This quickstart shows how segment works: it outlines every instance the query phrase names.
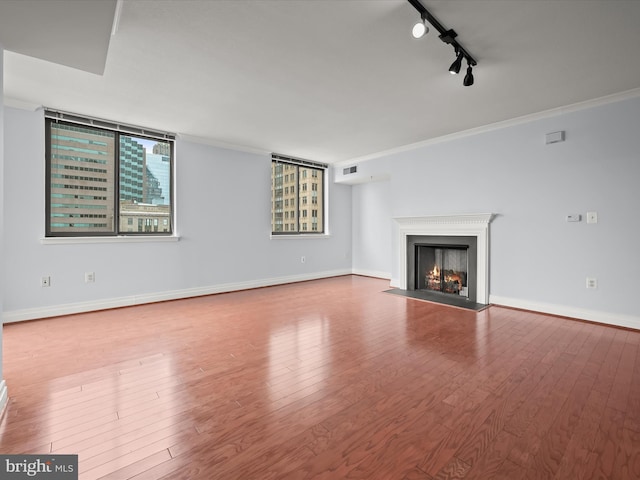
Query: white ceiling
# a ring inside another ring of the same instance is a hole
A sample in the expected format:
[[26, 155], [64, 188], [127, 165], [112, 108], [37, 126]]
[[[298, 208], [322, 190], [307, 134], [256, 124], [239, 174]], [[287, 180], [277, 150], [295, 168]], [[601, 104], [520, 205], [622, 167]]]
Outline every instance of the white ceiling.
[[[447, 71], [454, 58], [453, 48], [441, 42], [434, 31], [420, 40], [413, 39], [409, 31], [420, 15], [405, 0], [127, 0], [0, 0], [0, 42], [5, 47], [4, 80], [5, 104], [24, 102], [182, 134], [215, 144], [274, 152], [326, 162], [351, 160], [454, 133], [623, 92], [640, 90], [640, 0], [421, 0], [445, 27], [456, 30], [459, 40], [478, 61], [473, 87], [462, 86], [462, 75], [452, 76]], [[117, 29], [109, 40], [115, 14]]]

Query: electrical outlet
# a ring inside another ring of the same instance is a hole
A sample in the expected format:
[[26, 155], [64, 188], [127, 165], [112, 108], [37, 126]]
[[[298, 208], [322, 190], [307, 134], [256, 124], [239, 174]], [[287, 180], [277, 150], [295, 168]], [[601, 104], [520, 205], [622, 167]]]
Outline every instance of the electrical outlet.
[[301, 263], [305, 263], [306, 261], [306, 260], [305, 256], [301, 256]]
[[85, 283], [91, 283], [95, 282], [95, 273], [93, 272], [86, 272], [85, 275]]
[[591, 289], [596, 289], [597, 287], [597, 279], [592, 277], [587, 277], [586, 280], [586, 288]]
[[41, 279], [41, 287], [50, 287], [51, 285], [51, 281], [50, 276], [42, 276]]
[[587, 212], [586, 217], [588, 225], [589, 224], [597, 224], [598, 222], [598, 216], [597, 212]]

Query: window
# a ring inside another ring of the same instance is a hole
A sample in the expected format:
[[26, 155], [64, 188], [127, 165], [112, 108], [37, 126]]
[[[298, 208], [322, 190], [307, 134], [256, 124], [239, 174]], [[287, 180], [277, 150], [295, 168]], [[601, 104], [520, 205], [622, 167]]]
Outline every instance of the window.
[[[271, 177], [272, 183], [272, 231], [274, 235], [285, 233], [289, 235], [303, 233], [324, 234], [324, 198], [326, 165], [272, 154], [272, 173]], [[305, 208], [299, 208], [310, 204], [314, 205], [313, 225], [310, 230], [306, 221], [300, 224], [300, 218], [307, 218], [309, 211]], [[289, 216], [284, 215], [281, 207], [283, 203], [291, 208]], [[283, 183], [284, 172], [288, 172], [290, 185], [285, 187]], [[302, 179], [313, 178], [312, 188], [308, 189], [309, 180]], [[288, 228], [283, 228], [283, 223], [285, 219], [289, 220]]]
[[45, 114], [46, 120], [46, 237], [79, 236], [110, 236], [141, 233], [163, 235], [172, 235], [173, 209], [172, 195], [173, 135], [146, 130], [47, 110]]

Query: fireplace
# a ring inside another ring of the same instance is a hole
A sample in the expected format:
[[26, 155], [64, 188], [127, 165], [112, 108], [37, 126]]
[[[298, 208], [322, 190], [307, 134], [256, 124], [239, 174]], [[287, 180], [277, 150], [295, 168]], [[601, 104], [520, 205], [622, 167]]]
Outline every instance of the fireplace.
[[[417, 273], [424, 273], [424, 275], [418, 275], [416, 288], [457, 295], [467, 296], [467, 250], [462, 248], [448, 248], [428, 247], [422, 246], [417, 254], [416, 267]], [[433, 268], [426, 266], [433, 265]]]
[[495, 214], [470, 214], [468, 215], [455, 215], [394, 218], [397, 228], [396, 242], [397, 262], [396, 276], [392, 279], [392, 286], [404, 291], [423, 290], [444, 297], [454, 297], [485, 305], [489, 303], [489, 225]]
[[466, 298], [473, 302], [477, 300], [477, 267], [477, 237], [465, 236], [440, 236], [408, 235], [407, 240], [407, 272], [408, 276], [407, 290], [422, 290], [447, 295], [453, 295]]
[[467, 279], [467, 248], [458, 248], [427, 246], [418, 246], [416, 254], [416, 288], [429, 290], [447, 294], [461, 295], [466, 297], [468, 292]]

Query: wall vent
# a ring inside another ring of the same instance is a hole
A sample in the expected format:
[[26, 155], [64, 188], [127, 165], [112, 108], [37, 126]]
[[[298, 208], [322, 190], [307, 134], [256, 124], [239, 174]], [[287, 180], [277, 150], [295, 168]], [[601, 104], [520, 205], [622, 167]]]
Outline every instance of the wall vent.
[[352, 166], [343, 169], [343, 175], [345, 175], [352, 174], [357, 172], [357, 166]]
[[555, 143], [564, 142], [565, 140], [565, 132], [563, 131], [557, 131], [559, 132], [554, 132], [546, 134], [545, 138], [545, 142], [547, 145]]

